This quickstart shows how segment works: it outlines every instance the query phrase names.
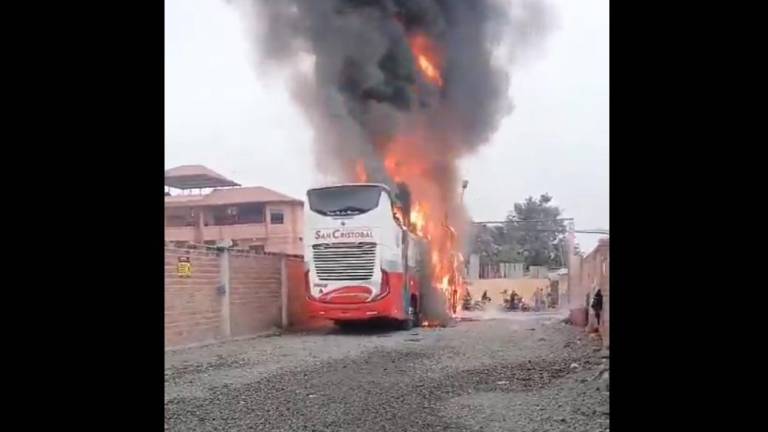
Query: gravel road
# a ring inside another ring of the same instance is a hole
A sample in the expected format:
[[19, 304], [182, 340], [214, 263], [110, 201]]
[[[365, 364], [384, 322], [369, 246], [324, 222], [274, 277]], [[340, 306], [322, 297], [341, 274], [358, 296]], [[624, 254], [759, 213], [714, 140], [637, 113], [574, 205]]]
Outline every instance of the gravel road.
[[166, 353], [165, 389], [165, 430], [182, 431], [604, 431], [608, 431], [608, 359], [601, 358], [598, 342], [587, 337], [582, 330], [563, 324], [555, 314], [506, 313], [495, 318], [463, 321], [450, 328], [418, 328], [408, 332], [364, 331], [351, 332], [329, 331], [250, 339]]

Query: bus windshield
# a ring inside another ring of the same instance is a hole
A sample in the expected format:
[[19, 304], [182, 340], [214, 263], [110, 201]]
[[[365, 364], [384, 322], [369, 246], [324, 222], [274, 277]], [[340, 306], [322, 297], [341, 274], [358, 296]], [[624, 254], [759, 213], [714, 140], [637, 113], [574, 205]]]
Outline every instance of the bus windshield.
[[307, 192], [310, 209], [315, 212], [323, 215], [334, 216], [351, 216], [365, 213], [376, 208], [379, 204], [380, 197], [383, 190], [381, 187], [369, 185], [351, 185], [349, 186], [343, 186], [327, 188], [313, 189]]

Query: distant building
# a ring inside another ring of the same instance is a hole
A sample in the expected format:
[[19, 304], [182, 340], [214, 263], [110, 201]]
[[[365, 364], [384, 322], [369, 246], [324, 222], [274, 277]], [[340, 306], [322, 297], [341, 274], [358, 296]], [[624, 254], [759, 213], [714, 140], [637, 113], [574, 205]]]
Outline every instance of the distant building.
[[[236, 247], [261, 252], [284, 253], [302, 255], [303, 205], [302, 201], [264, 187], [245, 187], [201, 165], [186, 165], [167, 170], [165, 174], [166, 187], [181, 190], [180, 194], [170, 194], [166, 190], [165, 203], [165, 241], [181, 246], [192, 243], [213, 245], [223, 240], [231, 240]], [[190, 193], [196, 189], [198, 193]]]

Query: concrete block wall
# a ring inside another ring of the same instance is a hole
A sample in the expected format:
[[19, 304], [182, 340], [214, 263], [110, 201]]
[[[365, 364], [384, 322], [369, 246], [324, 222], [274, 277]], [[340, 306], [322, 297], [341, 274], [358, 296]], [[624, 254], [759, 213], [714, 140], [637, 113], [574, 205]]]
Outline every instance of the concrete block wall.
[[[286, 279], [286, 293], [288, 292], [287, 277], [283, 278], [283, 260], [292, 260], [284, 256], [262, 255], [233, 250], [226, 253], [226, 258], [222, 258], [223, 251], [166, 247], [165, 252], [165, 347], [172, 348], [214, 342], [242, 336], [255, 335], [282, 326], [282, 283]], [[182, 277], [177, 274], [178, 257], [188, 257], [192, 268], [191, 278]]]
[[313, 319], [309, 318], [307, 309], [308, 301], [306, 292], [305, 281], [304, 263], [302, 259], [288, 258], [286, 262], [288, 297], [288, 314], [290, 327], [294, 329], [313, 329], [325, 327], [329, 327], [333, 325], [330, 321], [322, 319]]
[[[201, 250], [166, 248], [165, 253], [165, 341], [166, 347], [189, 345], [197, 342], [217, 340], [221, 335], [221, 298], [217, 293], [217, 288], [220, 283], [220, 268], [218, 253]], [[180, 278], [177, 273], [178, 257], [189, 257], [192, 269], [192, 278]]]
[[237, 337], [260, 333], [281, 326], [281, 256], [261, 255], [231, 252], [229, 259], [231, 337]]

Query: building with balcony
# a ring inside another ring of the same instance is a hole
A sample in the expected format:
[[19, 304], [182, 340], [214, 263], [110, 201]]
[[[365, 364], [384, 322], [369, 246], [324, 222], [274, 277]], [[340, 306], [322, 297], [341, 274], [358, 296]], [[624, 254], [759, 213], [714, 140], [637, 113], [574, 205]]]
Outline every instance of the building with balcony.
[[303, 201], [261, 186], [245, 187], [203, 166], [197, 165], [186, 165], [167, 170], [165, 174], [165, 241], [181, 247], [191, 244], [216, 244], [220, 241], [231, 240], [236, 247], [261, 252], [284, 253], [298, 255], [303, 254], [302, 238], [303, 222]]

